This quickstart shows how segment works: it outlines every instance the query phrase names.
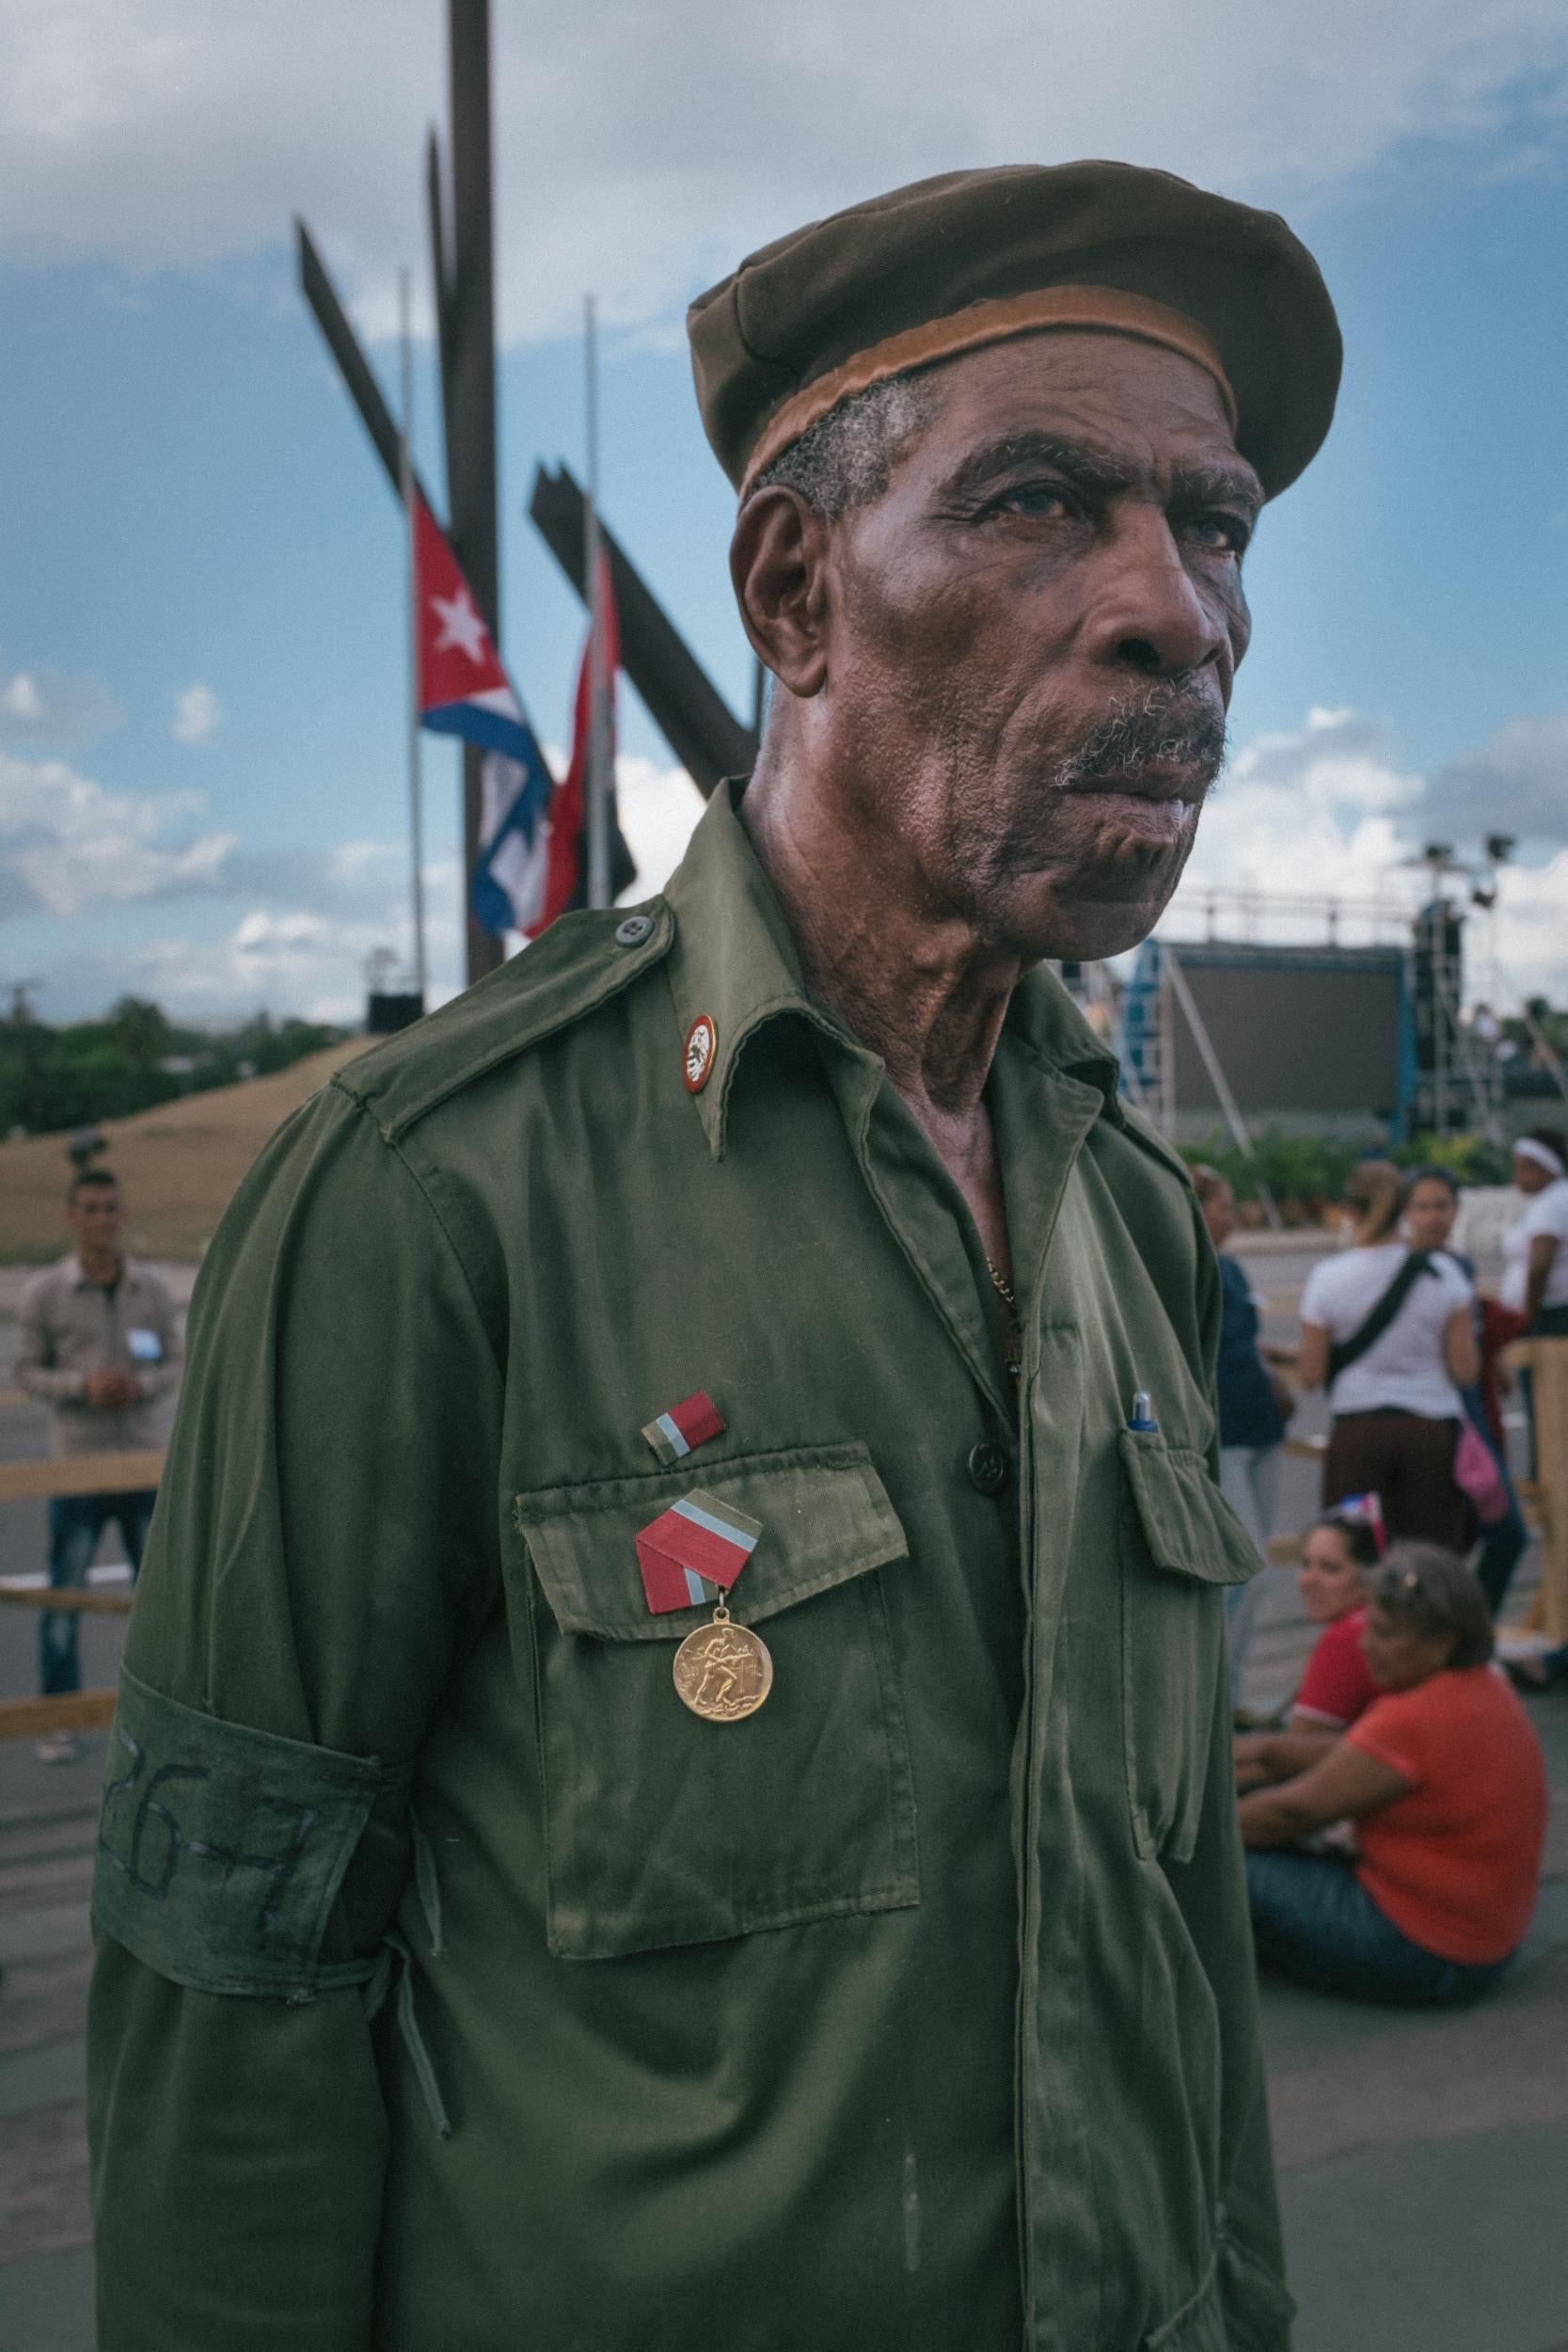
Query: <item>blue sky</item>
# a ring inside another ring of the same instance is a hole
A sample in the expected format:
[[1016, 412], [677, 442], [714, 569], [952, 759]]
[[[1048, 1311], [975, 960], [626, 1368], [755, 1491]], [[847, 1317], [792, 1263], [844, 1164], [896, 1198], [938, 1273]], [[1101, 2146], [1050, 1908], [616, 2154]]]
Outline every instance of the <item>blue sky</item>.
[[[1521, 834], [1485, 980], [1568, 991], [1568, 416], [1562, 321], [1568, 317], [1568, 20], [1531, 0], [1390, 2], [1372, 29], [1338, 0], [1236, 17], [1225, 0], [1191, 0], [1179, 39], [1149, 0], [1042, 15], [975, 0], [966, 49], [930, 0], [891, 0], [858, 41], [851, 19], [808, 8], [782, 58], [765, 11], [676, 3], [644, 54], [593, 37], [626, 21], [591, 3], [577, 50], [532, 6], [507, 11], [498, 46], [504, 651], [544, 739], [562, 740], [581, 617], [523, 512], [535, 459], [582, 461], [581, 291], [593, 284], [604, 304], [603, 470], [606, 514], [737, 707], [750, 694], [750, 660], [730, 607], [724, 559], [733, 501], [700, 437], [678, 321], [685, 299], [756, 241], [879, 185], [955, 164], [1100, 151], [1168, 165], [1287, 212], [1317, 251], [1342, 313], [1349, 360], [1338, 425], [1318, 465], [1267, 516], [1249, 566], [1257, 635], [1235, 698], [1233, 772], [1209, 814], [1189, 887], [1403, 894], [1399, 860], [1433, 832], [1470, 849], [1484, 828]], [[244, 24], [183, 0], [18, 0], [24, 72], [1, 101], [0, 286], [8, 359], [0, 379], [0, 981], [35, 977], [46, 1018], [88, 1013], [130, 988], [198, 1018], [253, 1009], [350, 1015], [369, 947], [405, 945], [403, 587], [398, 511], [293, 284], [288, 216], [305, 211], [372, 339], [386, 333], [397, 262], [420, 262], [420, 129], [443, 104], [438, 0], [387, 0], [388, 57], [360, 56], [355, 6], [261, 0]], [[630, 696], [623, 712], [626, 822], [656, 882], [697, 804]], [[425, 757], [436, 974], [455, 980], [455, 764], [436, 743]], [[420, 348], [420, 458], [428, 481], [441, 482], [430, 351]], [[1020, 60], [1053, 77], [1035, 116], [1020, 95]]]

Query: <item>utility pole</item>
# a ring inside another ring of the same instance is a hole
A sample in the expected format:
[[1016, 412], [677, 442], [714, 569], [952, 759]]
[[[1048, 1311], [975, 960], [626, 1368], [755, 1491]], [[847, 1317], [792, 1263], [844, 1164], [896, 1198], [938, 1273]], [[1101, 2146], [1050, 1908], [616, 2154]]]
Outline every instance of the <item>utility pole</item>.
[[421, 1014], [427, 1008], [427, 967], [422, 874], [422, 845], [420, 623], [418, 576], [416, 501], [412, 456], [413, 393], [411, 273], [405, 268], [399, 271], [401, 364], [400, 492], [404, 513], [407, 556], [407, 609], [409, 638], [409, 667], [407, 691], [412, 955], [413, 977]]
[[[499, 614], [489, 10], [488, 0], [449, 0], [450, 132], [451, 244], [450, 257], [436, 237], [436, 301], [441, 324], [448, 499], [451, 544], [496, 645], [501, 642]], [[471, 983], [503, 961], [501, 943], [476, 922], [467, 907], [467, 887], [478, 859], [482, 820], [483, 753], [475, 746], [464, 746], [464, 882], [467, 978]]]
[[599, 526], [599, 448], [596, 326], [594, 296], [585, 297], [585, 411], [587, 493], [584, 513], [584, 574], [588, 591], [590, 694], [585, 810], [587, 904], [594, 910], [610, 905], [609, 682], [606, 664]]

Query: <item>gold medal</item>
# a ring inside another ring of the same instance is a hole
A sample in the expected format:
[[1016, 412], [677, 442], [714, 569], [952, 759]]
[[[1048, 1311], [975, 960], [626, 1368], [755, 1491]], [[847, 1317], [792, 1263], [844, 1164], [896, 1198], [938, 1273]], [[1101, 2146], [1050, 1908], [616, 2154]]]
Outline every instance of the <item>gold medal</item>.
[[755, 1712], [767, 1699], [772, 1684], [772, 1660], [765, 1644], [753, 1631], [732, 1621], [727, 1606], [721, 1600], [710, 1623], [689, 1635], [681, 1644], [673, 1659], [673, 1678], [678, 1696], [691, 1711], [705, 1721], [725, 1724], [740, 1721]]

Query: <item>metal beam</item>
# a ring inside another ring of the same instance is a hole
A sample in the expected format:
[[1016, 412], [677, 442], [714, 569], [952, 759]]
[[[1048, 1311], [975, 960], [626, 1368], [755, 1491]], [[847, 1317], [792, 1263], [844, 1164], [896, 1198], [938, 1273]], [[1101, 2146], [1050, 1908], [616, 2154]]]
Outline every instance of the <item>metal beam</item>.
[[[722, 778], [750, 772], [758, 749], [756, 733], [736, 718], [611, 532], [600, 525], [600, 544], [610, 562], [619, 623], [623, 668], [675, 755], [706, 799]], [[536, 472], [528, 513], [586, 607], [584, 556], [585, 501], [570, 469], [562, 465], [553, 474], [541, 467]]]
[[[401, 498], [400, 463], [401, 439], [398, 428], [303, 219], [295, 218], [299, 278], [302, 294], [312, 312], [396, 496]], [[436, 511], [416, 474], [413, 485], [433, 510]]]
[[[489, 0], [449, 0], [450, 137], [452, 229], [450, 329], [446, 342], [445, 425], [451, 535], [454, 550], [497, 646], [501, 643], [498, 541]], [[483, 754], [474, 746], [464, 746], [464, 874], [471, 876], [478, 862], [482, 814]], [[464, 891], [467, 978], [470, 983], [503, 961], [502, 943], [473, 920]]]
[[436, 333], [443, 426], [451, 399], [452, 322], [451, 262], [442, 187], [441, 155], [438, 135], [433, 126], [426, 135], [426, 201], [434, 310]]

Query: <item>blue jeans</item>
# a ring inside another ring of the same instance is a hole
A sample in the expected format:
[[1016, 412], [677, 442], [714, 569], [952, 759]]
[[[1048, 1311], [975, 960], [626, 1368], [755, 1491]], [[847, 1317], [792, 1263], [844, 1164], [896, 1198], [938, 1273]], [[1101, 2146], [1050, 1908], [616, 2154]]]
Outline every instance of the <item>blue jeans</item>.
[[1475, 1573], [1485, 1594], [1492, 1613], [1496, 1617], [1517, 1562], [1528, 1543], [1528, 1531], [1504, 1455], [1500, 1454], [1485, 1415], [1478, 1389], [1471, 1387], [1461, 1391], [1466, 1418], [1486, 1445], [1497, 1466], [1508, 1499], [1508, 1509], [1501, 1520], [1481, 1530], [1481, 1548], [1475, 1563]]
[[1463, 2005], [1475, 1999], [1501, 1977], [1513, 1957], [1481, 1966], [1448, 1961], [1411, 1941], [1379, 1910], [1346, 1862], [1288, 1851], [1247, 1851], [1245, 1860], [1254, 1937], [1259, 1963], [1313, 1989], [1351, 1998], [1393, 2005]]
[[[122, 1493], [57, 1497], [49, 1503], [49, 1578], [52, 1588], [82, 1588], [105, 1523], [118, 1521], [134, 1578], [139, 1569], [155, 1498], [155, 1489]], [[43, 1612], [40, 1621], [40, 1689], [46, 1697], [80, 1690], [77, 1613]]]

